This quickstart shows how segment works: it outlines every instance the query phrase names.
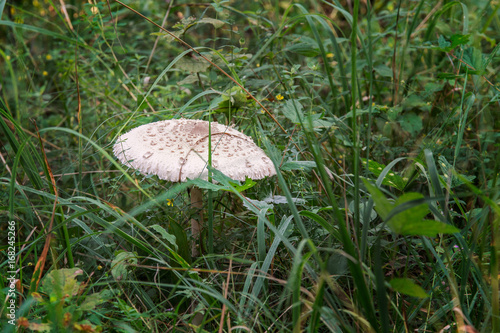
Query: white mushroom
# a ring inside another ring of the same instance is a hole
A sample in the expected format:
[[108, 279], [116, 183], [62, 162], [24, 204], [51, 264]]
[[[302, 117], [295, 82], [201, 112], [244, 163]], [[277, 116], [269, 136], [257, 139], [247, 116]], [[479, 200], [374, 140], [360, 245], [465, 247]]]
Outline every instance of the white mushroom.
[[[174, 119], [162, 121], [140, 126], [119, 137], [114, 147], [114, 154], [123, 164], [137, 170], [146, 175], [156, 175], [161, 179], [173, 182], [183, 182], [188, 179], [201, 178], [206, 180], [208, 176], [208, 154], [209, 122], [201, 120]], [[259, 179], [276, 174], [273, 164], [261, 148], [257, 147], [250, 137], [230, 127], [213, 122], [211, 124], [212, 166], [233, 179], [243, 181], [247, 177], [254, 179]], [[193, 188], [191, 192], [192, 206], [202, 208], [202, 198], [201, 191], [197, 188]], [[200, 224], [196, 221], [192, 221], [192, 234], [195, 239], [199, 238]], [[193, 254], [196, 254], [193, 246]]]

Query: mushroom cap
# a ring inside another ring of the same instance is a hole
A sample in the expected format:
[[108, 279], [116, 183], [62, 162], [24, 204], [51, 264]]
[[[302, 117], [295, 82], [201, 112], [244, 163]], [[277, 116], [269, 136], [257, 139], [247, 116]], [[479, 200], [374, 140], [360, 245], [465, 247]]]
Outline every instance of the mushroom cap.
[[[173, 119], [161, 121], [139, 126], [120, 136], [114, 146], [114, 154], [122, 163], [135, 169], [146, 175], [156, 175], [162, 179], [174, 182], [184, 181], [188, 178], [192, 179], [197, 178], [207, 179], [209, 121], [184, 119]], [[273, 164], [261, 148], [257, 147], [250, 137], [230, 127], [212, 121], [211, 125], [212, 151], [212, 166], [226, 175], [233, 179], [243, 181], [247, 177], [254, 179], [259, 179], [276, 174]]]

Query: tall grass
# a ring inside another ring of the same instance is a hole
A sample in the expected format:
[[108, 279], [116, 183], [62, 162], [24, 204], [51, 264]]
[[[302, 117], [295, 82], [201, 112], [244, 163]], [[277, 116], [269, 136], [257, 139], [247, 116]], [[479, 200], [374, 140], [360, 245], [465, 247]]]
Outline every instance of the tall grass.
[[[194, 3], [179, 0], [168, 5], [153, 1], [65, 2], [39, 1], [0, 2], [0, 139], [2, 144], [1, 215], [5, 221], [16, 221], [17, 327], [2, 322], [2, 331], [99, 331], [155, 332], [178, 331], [217, 332], [408, 332], [500, 332], [498, 276], [499, 213], [498, 94], [498, 5], [487, 1], [402, 2], [325, 1], [304, 3], [279, 1]], [[215, 121], [232, 125], [253, 138], [272, 160], [278, 176], [260, 181], [237, 183], [212, 167], [210, 181], [194, 180], [176, 185], [125, 168], [112, 156], [111, 146], [122, 132], [142, 124], [180, 117]], [[192, 258], [189, 221], [202, 213], [191, 207], [187, 190], [192, 184], [206, 190], [208, 215], [201, 237], [201, 256]], [[0, 299], [7, 299], [8, 277], [0, 279]], [[3, 321], [8, 311], [6, 301], [0, 309]], [[0, 267], [7, 272], [9, 263], [6, 257]], [[7, 253], [8, 243], [1, 243], [2, 253]]]

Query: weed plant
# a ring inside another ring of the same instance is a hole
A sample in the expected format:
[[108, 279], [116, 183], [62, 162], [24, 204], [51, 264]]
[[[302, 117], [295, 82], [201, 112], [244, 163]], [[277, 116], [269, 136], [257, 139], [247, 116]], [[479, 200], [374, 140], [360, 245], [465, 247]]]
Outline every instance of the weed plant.
[[[148, 1], [4, 0], [0, 2], [0, 156], [3, 167], [0, 171], [2, 273], [9, 271], [8, 221], [15, 221], [15, 326], [8, 323], [11, 283], [6, 273], [0, 280], [1, 331], [6, 332], [452, 332], [500, 332], [499, 289], [500, 203], [498, 177], [500, 168], [499, 59], [500, 22], [498, 1], [337, 1], [214, 0], [202, 4], [184, 0]], [[272, 159], [279, 175], [262, 181], [237, 183], [212, 168], [212, 183], [198, 180], [176, 185], [126, 168], [112, 156], [112, 146], [119, 135], [141, 124], [179, 117], [219, 121], [250, 135]], [[192, 208], [186, 189], [192, 184], [204, 188], [207, 201], [200, 256], [192, 259], [189, 221], [201, 213]]]

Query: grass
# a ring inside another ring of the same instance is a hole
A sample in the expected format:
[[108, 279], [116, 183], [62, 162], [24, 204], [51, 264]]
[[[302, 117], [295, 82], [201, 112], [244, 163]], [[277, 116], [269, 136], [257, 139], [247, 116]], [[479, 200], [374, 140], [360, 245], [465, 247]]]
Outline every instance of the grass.
[[[2, 332], [58, 331], [65, 332], [186, 332], [500, 332], [499, 269], [500, 218], [498, 173], [500, 169], [498, 104], [499, 36], [498, 4], [490, 1], [386, 2], [336, 1], [216, 1], [210, 3], [139, 1], [0, 1], [0, 134], [2, 165], [0, 179], [2, 250], [1, 270], [15, 272], [15, 280], [0, 279]], [[254, 139], [273, 161], [278, 176], [255, 182], [236, 183], [214, 169], [211, 183], [199, 180], [174, 184], [127, 169], [114, 158], [111, 148], [118, 136], [131, 128], [155, 121], [182, 117], [231, 124]], [[201, 255], [192, 259], [189, 221], [201, 213], [191, 206], [187, 190], [193, 183], [205, 190], [205, 226], [200, 237]], [[10, 301], [15, 299], [15, 325], [9, 324]]]

